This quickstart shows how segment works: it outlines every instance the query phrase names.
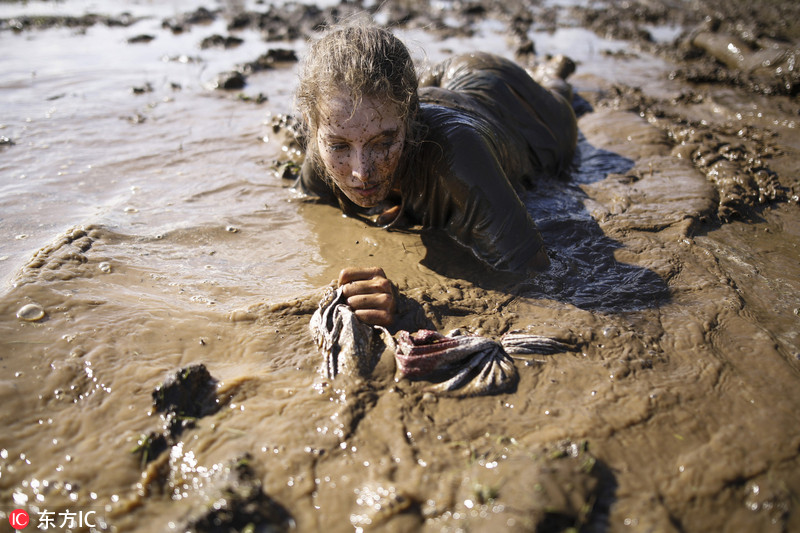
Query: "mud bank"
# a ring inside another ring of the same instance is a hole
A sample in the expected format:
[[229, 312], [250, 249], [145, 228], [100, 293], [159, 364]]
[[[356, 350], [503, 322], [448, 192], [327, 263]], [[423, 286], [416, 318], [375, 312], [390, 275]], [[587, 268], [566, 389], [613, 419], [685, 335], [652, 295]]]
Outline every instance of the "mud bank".
[[[799, 137], [797, 91], [798, 7], [766, 1], [739, 5], [668, 1], [582, 7], [522, 2], [345, 4], [333, 6], [218, 4], [158, 15], [78, 14], [79, 23], [35, 24], [36, 12], [6, 17], [0, 25], [0, 41], [29, 46], [47, 60], [55, 56], [44, 42], [75, 43], [75, 65], [57, 73], [41, 61], [34, 76], [9, 52], [9, 69], [0, 84], [10, 103], [2, 130], [3, 266], [10, 271], [0, 299], [0, 399], [5, 427], [0, 439], [0, 513], [24, 508], [36, 524], [44, 513], [94, 512], [95, 530], [134, 531], [792, 531], [800, 528], [800, 297]], [[302, 57], [302, 40], [328, 22], [361, 10], [397, 30], [423, 62], [489, 46], [531, 68], [549, 54], [567, 53], [578, 66], [572, 78], [580, 134], [578, 166], [570, 182], [543, 181], [524, 198], [551, 251], [551, 270], [530, 280], [492, 273], [441, 235], [414, 230], [386, 232], [327, 207], [293, 200], [288, 178], [300, 154], [284, 143], [293, 77], [294, 57]], [[520, 382], [510, 393], [461, 399], [429, 393], [422, 382], [396, 381], [386, 368], [371, 380], [324, 378], [308, 325], [324, 287], [348, 264], [381, 266], [431, 325], [442, 332], [457, 328], [496, 339], [514, 329], [567, 340], [578, 350], [516, 359]], [[109, 57], [85, 52], [97, 42], [107, 44], [111, 58], [128, 57], [131, 67], [107, 69]], [[221, 90], [213, 82], [226, 71], [242, 75], [237, 89]]]

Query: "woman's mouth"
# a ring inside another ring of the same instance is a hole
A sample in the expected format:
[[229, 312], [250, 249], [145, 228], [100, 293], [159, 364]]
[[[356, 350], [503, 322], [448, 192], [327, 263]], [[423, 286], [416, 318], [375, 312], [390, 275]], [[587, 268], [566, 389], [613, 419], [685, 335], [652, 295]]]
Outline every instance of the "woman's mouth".
[[375, 192], [377, 191], [378, 187], [377, 185], [370, 185], [365, 187], [353, 189], [356, 193], [362, 196], [367, 196], [371, 195]]

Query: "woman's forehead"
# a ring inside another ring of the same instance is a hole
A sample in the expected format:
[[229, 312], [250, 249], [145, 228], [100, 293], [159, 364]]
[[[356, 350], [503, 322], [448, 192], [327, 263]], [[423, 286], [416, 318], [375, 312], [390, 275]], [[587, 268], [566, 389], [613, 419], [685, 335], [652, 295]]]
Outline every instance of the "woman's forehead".
[[346, 130], [370, 132], [374, 133], [399, 128], [403, 122], [397, 105], [390, 101], [376, 97], [364, 97], [355, 102], [351, 97], [341, 94], [337, 94], [320, 104], [320, 128], [328, 131], [337, 130]]

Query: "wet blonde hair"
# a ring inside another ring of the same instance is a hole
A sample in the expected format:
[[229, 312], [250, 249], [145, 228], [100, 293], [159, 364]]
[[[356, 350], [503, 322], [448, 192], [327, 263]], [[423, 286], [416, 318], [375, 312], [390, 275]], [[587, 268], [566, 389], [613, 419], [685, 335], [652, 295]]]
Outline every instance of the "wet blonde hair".
[[327, 104], [333, 97], [348, 94], [352, 100], [354, 110], [363, 98], [374, 98], [395, 103], [400, 119], [406, 126], [406, 147], [412, 146], [420, 128], [416, 122], [417, 112], [419, 108], [418, 79], [414, 64], [407, 47], [388, 30], [363, 20], [331, 28], [323, 37], [311, 43], [307, 55], [301, 68], [299, 85], [295, 95], [296, 105], [302, 116], [308, 156], [312, 157], [319, 168], [316, 134], [321, 120], [321, 107]]

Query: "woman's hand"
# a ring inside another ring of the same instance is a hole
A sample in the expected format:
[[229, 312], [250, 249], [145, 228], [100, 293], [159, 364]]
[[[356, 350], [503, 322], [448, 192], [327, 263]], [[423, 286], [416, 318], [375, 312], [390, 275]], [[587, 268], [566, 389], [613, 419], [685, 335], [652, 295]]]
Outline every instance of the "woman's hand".
[[394, 290], [392, 284], [387, 278], [383, 270], [377, 266], [369, 268], [345, 268], [340, 272], [338, 283], [343, 289], [343, 293], [347, 300], [348, 305], [352, 308], [359, 319], [368, 324], [389, 327], [394, 323], [396, 316], [396, 302]]

